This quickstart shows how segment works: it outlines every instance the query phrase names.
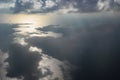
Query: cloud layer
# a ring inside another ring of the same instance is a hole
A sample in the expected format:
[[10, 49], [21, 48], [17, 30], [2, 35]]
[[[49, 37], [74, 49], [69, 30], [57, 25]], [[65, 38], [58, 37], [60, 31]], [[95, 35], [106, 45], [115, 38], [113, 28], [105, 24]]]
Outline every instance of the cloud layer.
[[70, 13], [68, 12], [91, 12], [106, 11], [110, 11], [112, 10], [119, 11], [120, 5], [119, 0], [64, 0], [66, 1], [60, 0], [17, 0], [16, 3], [15, 9], [14, 7], [15, 12], [19, 12], [23, 11], [37, 13], [35, 12], [45, 13], [55, 11], [60, 10], [64, 13], [65, 10], [69, 10], [66, 12]]
[[28, 13], [44, 13], [53, 12], [68, 13], [75, 12], [73, 13], [78, 12], [94, 12], [109, 11], [119, 11], [120, 9], [120, 1], [118, 0], [15, 0], [17, 1], [13, 0], [0, 0], [1, 3], [0, 4], [3, 4], [4, 3], [4, 7], [3, 7], [0, 6], [0, 7], [4, 9], [5, 5], [8, 4], [12, 6], [7, 6], [8, 9], [14, 12], [15, 13], [23, 12]]

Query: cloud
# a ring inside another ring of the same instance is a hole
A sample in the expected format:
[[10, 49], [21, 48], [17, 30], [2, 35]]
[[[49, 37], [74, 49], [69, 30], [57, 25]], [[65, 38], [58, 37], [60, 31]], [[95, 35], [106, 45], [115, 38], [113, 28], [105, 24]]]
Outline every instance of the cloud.
[[1, 14], [8, 13], [13, 13], [12, 9], [11, 11], [12, 6], [13, 8], [15, 4], [15, 0], [0, 0], [0, 12]]
[[7, 3], [5, 2], [9, 3], [10, 2], [14, 2], [16, 0], [0, 0], [0, 2]]
[[14, 7], [14, 4], [10, 3], [0, 3], [0, 9], [6, 9], [12, 7]]
[[[98, 10], [106, 10], [104, 11], [109, 10], [107, 11], [112, 10], [114, 10], [112, 9], [116, 6], [114, 0], [99, 0], [97, 4], [98, 8]], [[119, 5], [119, 7], [120, 7], [120, 6]]]
[[89, 1], [91, 0], [65, 0], [67, 1], [59, 0], [16, 0], [15, 6], [14, 8], [14, 12], [16, 13], [20, 12], [35, 13], [46, 13], [55, 11], [59, 11], [61, 13], [77, 12], [91, 12], [106, 11], [110, 11], [112, 10], [119, 11], [119, 6], [120, 8], [119, 1], [117, 0], [93, 0]]
[[[3, 1], [5, 0], [0, 0], [1, 4], [0, 2], [1, 5], [0, 8], [3, 8], [5, 10], [6, 7], [8, 9], [5, 11], [11, 11], [9, 12], [13, 11], [13, 13], [21, 13], [19, 12], [28, 13], [47, 13], [52, 12], [63, 13], [67, 14], [65, 13], [78, 13], [76, 12], [80, 13], [78, 12], [85, 13], [94, 12], [109, 11], [119, 11], [120, 9], [120, 1], [118, 0], [7, 0]], [[10, 6], [5, 6], [5, 5], [9, 5]], [[2, 11], [1, 12], [2, 14]]]
[[36, 13], [37, 12], [49, 12], [49, 10], [52, 11], [56, 9], [57, 9], [58, 3], [59, 0], [53, 0], [55, 1], [51, 0], [44, 0], [46, 1], [40, 0], [16, 0], [14, 11], [15, 13], [23, 11], [28, 12]]

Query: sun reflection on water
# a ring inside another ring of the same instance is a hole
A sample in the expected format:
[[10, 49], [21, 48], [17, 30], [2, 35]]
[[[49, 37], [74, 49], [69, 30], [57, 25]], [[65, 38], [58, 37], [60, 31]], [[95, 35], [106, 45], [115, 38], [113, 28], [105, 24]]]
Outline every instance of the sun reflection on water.
[[47, 17], [39, 15], [26, 15], [23, 14], [14, 16], [13, 17], [11, 21], [11, 23], [15, 23], [24, 24], [28, 24], [30, 28], [31, 27], [38, 27], [39, 25], [39, 27], [44, 25], [48, 23], [49, 23], [49, 17]]
[[1, 22], [0, 23], [4, 23], [15, 24], [22, 24], [20, 25], [27, 24], [23, 26], [29, 25], [30, 26], [31, 25], [33, 27], [38, 27], [39, 26], [40, 27], [50, 24], [54, 23], [55, 19], [54, 20], [54, 15], [46, 14], [47, 15], [37, 14], [3, 14], [5, 15], [0, 15], [0, 18]]
[[[18, 24], [14, 27], [13, 28], [14, 32], [15, 30], [14, 34], [16, 37], [15, 36], [15, 41], [17, 40], [18, 43], [22, 43], [23, 41], [24, 40], [23, 39], [35, 37], [52, 37], [57, 38], [63, 36], [59, 33], [55, 33], [51, 31], [48, 31], [44, 33], [45, 32], [38, 29], [36, 28], [42, 28], [48, 25], [51, 25], [53, 20], [53, 23], [54, 21], [55, 20], [50, 17], [51, 16], [45, 15], [32, 15], [20, 14], [18, 15], [13, 15], [9, 16], [8, 20], [9, 19], [10, 19], [9, 22], [11, 24]], [[21, 39], [19, 38], [16, 36], [21, 36]], [[22, 40], [21, 42], [20, 40], [21, 40]]]

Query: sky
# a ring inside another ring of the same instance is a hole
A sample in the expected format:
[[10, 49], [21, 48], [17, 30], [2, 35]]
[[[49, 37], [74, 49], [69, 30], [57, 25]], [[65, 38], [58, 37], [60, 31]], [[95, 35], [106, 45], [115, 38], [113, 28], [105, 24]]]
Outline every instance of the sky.
[[119, 79], [120, 65], [120, 57], [119, 59], [120, 53], [120, 30], [119, 32], [120, 26], [120, 13], [119, 15], [120, 7], [120, 0], [0, 0], [0, 80], [110, 80]]

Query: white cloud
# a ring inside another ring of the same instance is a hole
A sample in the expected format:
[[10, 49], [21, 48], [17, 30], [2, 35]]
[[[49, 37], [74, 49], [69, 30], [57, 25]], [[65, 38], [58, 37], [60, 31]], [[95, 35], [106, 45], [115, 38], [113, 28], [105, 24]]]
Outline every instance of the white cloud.
[[66, 7], [64, 7], [60, 9], [57, 11], [55, 12], [65, 14], [74, 12], [78, 12], [80, 10], [76, 8], [71, 4], [72, 5], [70, 5]]
[[114, 0], [115, 2], [120, 4], [120, 0]]
[[51, 0], [48, 0], [44, 3], [46, 3], [46, 7], [45, 5], [46, 8], [51, 8], [55, 6], [57, 6], [56, 2], [55, 2]]
[[0, 3], [0, 9], [7, 9], [13, 7], [14, 7], [15, 4], [13, 3]]
[[111, 9], [110, 0], [106, 0], [102, 1], [104, 0], [99, 0], [97, 4], [98, 9], [101, 10], [107, 10]]
[[37, 10], [41, 9], [42, 5], [42, 2], [34, 2], [34, 4], [33, 8]]

